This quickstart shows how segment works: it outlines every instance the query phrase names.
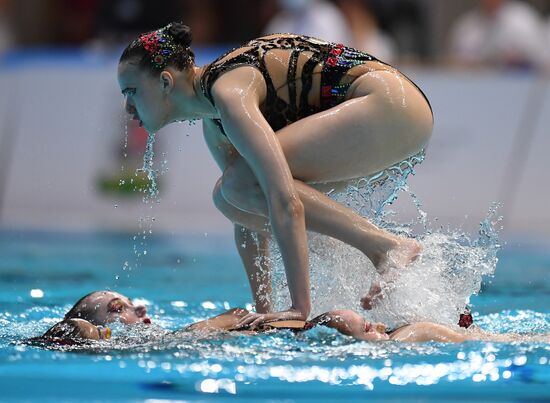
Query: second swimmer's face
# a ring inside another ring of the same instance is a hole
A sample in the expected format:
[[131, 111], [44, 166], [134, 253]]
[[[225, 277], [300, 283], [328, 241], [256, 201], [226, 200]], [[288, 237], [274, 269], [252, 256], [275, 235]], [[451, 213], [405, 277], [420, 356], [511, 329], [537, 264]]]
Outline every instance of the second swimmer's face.
[[136, 64], [129, 62], [121, 62], [118, 67], [118, 79], [121, 92], [125, 99], [125, 110], [149, 132], [154, 133], [170, 122], [168, 118], [170, 112], [170, 101], [167, 95], [166, 86], [166, 82], [162, 80], [160, 74], [154, 74], [141, 68]]
[[141, 323], [150, 324], [151, 320], [147, 315], [147, 310], [145, 306], [141, 305], [134, 305], [128, 297], [118, 293], [110, 291], [99, 291], [91, 294], [78, 303], [78, 311], [83, 312], [80, 316], [96, 325], [103, 325], [119, 321], [124, 324], [131, 325]]
[[365, 340], [388, 340], [389, 336], [385, 332], [385, 326], [380, 323], [373, 323], [366, 321], [365, 324]]

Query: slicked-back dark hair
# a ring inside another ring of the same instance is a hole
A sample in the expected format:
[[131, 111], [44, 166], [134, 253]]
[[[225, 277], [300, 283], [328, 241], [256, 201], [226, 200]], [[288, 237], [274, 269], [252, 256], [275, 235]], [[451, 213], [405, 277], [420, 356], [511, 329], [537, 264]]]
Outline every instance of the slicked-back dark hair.
[[183, 70], [194, 64], [195, 60], [194, 53], [190, 47], [192, 40], [191, 28], [179, 22], [173, 22], [155, 32], [160, 32], [164, 35], [169, 35], [173, 42], [174, 46], [166, 57], [166, 61], [161, 68], [153, 62], [152, 55], [145, 49], [143, 41], [140, 38], [156, 31], [152, 31], [143, 34], [137, 39], [130, 43], [124, 50], [120, 58], [119, 63], [127, 61], [131, 61], [136, 63], [143, 69], [147, 70], [152, 74], [161, 72], [165, 66], [173, 66], [179, 70]]
[[97, 293], [101, 293], [103, 291], [95, 291], [86, 295], [77, 301], [71, 309], [64, 315], [64, 320], [75, 318], [79, 318], [84, 319], [96, 325], [95, 321], [93, 317], [95, 310], [95, 306], [87, 306], [89, 305], [82, 302], [87, 298]]

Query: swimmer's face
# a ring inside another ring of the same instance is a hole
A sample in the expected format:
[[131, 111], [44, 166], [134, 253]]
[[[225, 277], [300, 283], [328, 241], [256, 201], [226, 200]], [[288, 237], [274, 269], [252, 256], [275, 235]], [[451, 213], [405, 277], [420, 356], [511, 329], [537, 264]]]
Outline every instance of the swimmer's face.
[[92, 293], [78, 304], [86, 314], [81, 316], [97, 325], [104, 325], [108, 323], [119, 322], [129, 325], [141, 323], [150, 324], [151, 320], [147, 315], [147, 311], [145, 305], [134, 305], [128, 297], [118, 293], [110, 291], [100, 291]]
[[169, 116], [171, 115], [172, 108], [171, 91], [173, 87], [173, 78], [169, 72], [163, 71], [162, 73], [154, 74], [141, 68], [136, 64], [129, 62], [121, 62], [118, 67], [118, 79], [121, 92], [125, 99], [125, 110], [131, 115], [132, 119], [138, 120], [140, 125], [144, 127], [148, 132], [153, 133], [157, 131], [170, 122]]
[[365, 340], [388, 340], [389, 336], [385, 332], [385, 326], [381, 323], [373, 323], [366, 321], [365, 324]]

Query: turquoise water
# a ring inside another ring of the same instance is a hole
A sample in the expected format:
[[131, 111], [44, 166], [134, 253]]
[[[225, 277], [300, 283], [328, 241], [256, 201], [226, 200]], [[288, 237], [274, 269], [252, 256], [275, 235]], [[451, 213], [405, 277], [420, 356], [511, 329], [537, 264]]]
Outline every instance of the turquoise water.
[[[78, 397], [87, 400], [119, 399], [126, 400], [164, 399], [194, 401], [215, 399], [234, 400], [235, 396], [248, 400], [326, 401], [356, 398], [390, 401], [417, 400], [550, 400], [550, 345], [526, 342], [505, 344], [476, 342], [454, 345], [431, 343], [422, 344], [372, 343], [354, 341], [329, 329], [315, 329], [298, 337], [288, 332], [251, 337], [226, 335], [199, 338], [195, 335], [174, 336], [160, 329], [176, 330], [194, 321], [218, 314], [230, 307], [244, 306], [250, 302], [246, 279], [231, 240], [210, 236], [183, 237], [173, 236], [150, 236], [147, 241], [148, 253], [135, 265], [134, 242], [131, 235], [3, 232], [0, 236], [0, 399], [10, 401], [22, 399], [65, 400]], [[499, 254], [499, 261], [494, 278], [485, 279], [480, 295], [471, 298], [476, 322], [484, 329], [496, 332], [526, 332], [545, 333], [550, 331], [550, 251], [506, 245]], [[48, 350], [18, 344], [22, 339], [40, 334], [61, 318], [78, 298], [92, 290], [110, 288], [146, 303], [154, 327], [130, 331], [114, 326], [114, 339], [91, 350], [62, 351]]]

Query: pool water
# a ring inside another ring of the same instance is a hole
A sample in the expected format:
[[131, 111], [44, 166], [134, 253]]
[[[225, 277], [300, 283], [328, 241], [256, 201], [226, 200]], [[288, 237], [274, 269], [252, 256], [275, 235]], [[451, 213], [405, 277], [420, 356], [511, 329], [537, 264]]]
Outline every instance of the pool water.
[[[136, 260], [132, 234], [84, 234], [0, 232], [0, 399], [8, 401], [30, 399], [45, 401], [114, 399], [133, 401], [156, 399], [196, 401], [234, 399], [283, 401], [341, 401], [354, 398], [390, 401], [415, 400], [529, 400], [546, 401], [550, 399], [550, 344], [525, 342], [517, 343], [470, 342], [462, 344], [410, 344], [357, 342], [330, 329], [318, 328], [298, 336], [286, 331], [252, 337], [227, 335], [212, 337], [183, 334], [176, 336], [161, 329], [175, 330], [193, 322], [221, 313], [230, 307], [245, 306], [251, 302], [245, 275], [231, 239], [210, 236], [150, 236], [147, 240], [147, 254]], [[506, 246], [501, 250], [495, 276], [485, 280], [480, 294], [472, 298], [475, 321], [485, 330], [496, 332], [550, 333], [550, 251]], [[146, 304], [154, 325], [149, 328], [129, 331], [115, 325], [113, 342], [101, 342], [92, 349], [71, 351], [49, 350], [21, 344], [20, 340], [39, 335], [59, 320], [78, 298], [92, 291], [107, 288], [118, 291]]]

